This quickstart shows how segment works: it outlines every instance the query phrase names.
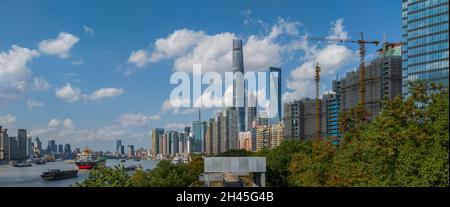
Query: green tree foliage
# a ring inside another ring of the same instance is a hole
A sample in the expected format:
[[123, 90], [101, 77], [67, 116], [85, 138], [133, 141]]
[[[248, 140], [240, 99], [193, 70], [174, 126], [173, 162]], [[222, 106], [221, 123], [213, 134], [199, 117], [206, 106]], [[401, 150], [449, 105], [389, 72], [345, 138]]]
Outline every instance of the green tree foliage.
[[94, 169], [89, 172], [89, 177], [81, 183], [75, 183], [75, 186], [80, 187], [128, 187], [132, 186], [131, 179], [127, 172], [127, 171], [123, 165], [118, 165], [111, 168], [100, 168]]
[[286, 140], [281, 143], [281, 145], [272, 150], [262, 151], [257, 153], [258, 156], [266, 156], [267, 164], [267, 186], [288, 186], [289, 169], [289, 165], [291, 161], [294, 154], [299, 153], [304, 153], [309, 154], [311, 151], [311, 142], [309, 141]]
[[449, 113], [448, 90], [431, 86], [424, 82], [414, 82], [411, 86], [411, 95], [404, 100], [399, 97], [389, 101], [385, 101], [381, 113], [369, 124], [365, 118], [364, 108], [358, 107], [348, 112], [341, 113], [340, 120], [344, 138], [336, 152], [325, 144], [313, 144], [313, 149], [311, 154], [300, 153], [295, 156], [290, 166], [290, 184], [296, 186], [449, 186], [448, 171], [449, 166], [448, 157], [448, 117]]

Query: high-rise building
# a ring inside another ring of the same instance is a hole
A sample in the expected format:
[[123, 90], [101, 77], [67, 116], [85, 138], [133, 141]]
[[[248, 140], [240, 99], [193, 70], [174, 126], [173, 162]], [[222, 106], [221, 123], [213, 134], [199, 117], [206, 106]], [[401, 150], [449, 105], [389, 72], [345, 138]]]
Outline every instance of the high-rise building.
[[10, 159], [9, 156], [9, 137], [7, 133], [7, 129], [0, 126], [0, 161], [6, 161]]
[[270, 149], [271, 131], [271, 127], [269, 126], [256, 126], [256, 151], [260, 151], [266, 149]]
[[[269, 103], [269, 116], [269, 120], [270, 124], [278, 124], [282, 119], [282, 115], [281, 88], [282, 87], [281, 80], [281, 68], [272, 67], [271, 66], [267, 72], [268, 77], [267, 78], [266, 90], [268, 95]], [[273, 118], [272, 115], [276, 115]], [[275, 103], [272, 102], [277, 102]]]
[[247, 115], [247, 131], [249, 131], [254, 126], [256, 122], [257, 112], [258, 107], [257, 104], [257, 99], [254, 93], [253, 92], [249, 92], [251, 93], [248, 96]]
[[[365, 99], [366, 101], [364, 105], [369, 114], [369, 120], [371, 120], [379, 114], [382, 108], [383, 100], [388, 99], [392, 99], [401, 94], [402, 75], [401, 56], [400, 57], [401, 43], [384, 43], [380, 55], [373, 60], [365, 64]], [[340, 111], [346, 111], [355, 107], [359, 102], [359, 70], [347, 72], [345, 77], [333, 81], [333, 90], [336, 94], [337, 99]]]
[[33, 147], [34, 145], [32, 141], [32, 137], [27, 137], [27, 157], [33, 157]]
[[214, 119], [210, 119], [210, 120], [207, 124], [207, 128], [205, 138], [205, 145], [204, 152], [207, 154], [212, 154], [213, 150], [213, 142], [212, 144], [213, 136], [213, 128], [214, 124], [212, 123], [216, 120]]
[[64, 158], [67, 159], [72, 159], [71, 152], [71, 148], [70, 144], [66, 143], [64, 146]]
[[63, 154], [64, 150], [63, 151], [64, 147], [62, 144], [59, 144], [58, 147], [58, 154]]
[[207, 123], [208, 122], [199, 120], [200, 121], [195, 121], [192, 123], [193, 131], [193, 152], [205, 152], [205, 139], [207, 128]]
[[116, 153], [119, 155], [123, 154], [121, 152], [122, 141], [121, 140], [117, 140], [116, 143]]
[[17, 148], [17, 153], [16, 155], [18, 160], [26, 160], [27, 156], [27, 133], [25, 129], [18, 129]]
[[178, 152], [179, 154], [179, 137], [179, 133], [175, 131], [169, 131], [167, 132], [168, 138], [168, 144], [169, 148], [168, 153], [169, 154], [172, 156], [175, 156]]
[[36, 138], [35, 136], [35, 140], [34, 144], [35, 144], [34, 148], [33, 152], [34, 150], [34, 155], [38, 156], [36, 157], [40, 157], [40, 156], [42, 153], [42, 143], [39, 138], [38, 135]]
[[211, 153], [215, 155], [220, 153], [221, 151], [221, 144], [222, 136], [221, 138], [222, 133], [220, 132], [222, 132], [221, 128], [222, 124], [221, 125], [222, 120], [220, 115], [219, 115], [215, 117], [213, 122], [212, 123], [212, 134], [210, 142], [211, 141], [212, 149]]
[[56, 154], [57, 152], [57, 146], [55, 140], [49, 140], [48, 143], [47, 149], [47, 153], [52, 154]]
[[271, 131], [270, 148], [272, 149], [278, 147], [284, 140], [284, 125], [280, 123], [279, 124], [273, 125], [271, 127]]
[[403, 38], [402, 61], [402, 93], [405, 98], [409, 94], [408, 87], [408, 81], [421, 80], [426, 80], [433, 83], [442, 84], [448, 88], [449, 70], [449, 0], [424, 0], [420, 1], [402, 0], [402, 34]]
[[251, 134], [252, 133], [248, 131], [246, 132], [240, 132], [239, 135], [239, 149], [243, 149], [247, 151], [252, 151]]
[[128, 145], [127, 148], [127, 154], [128, 158], [131, 158], [135, 156], [134, 147], [134, 145]]
[[323, 100], [326, 105], [326, 123], [327, 137], [331, 139], [336, 139], [334, 140], [338, 141], [340, 137], [338, 123], [339, 103], [339, 101], [338, 103], [339, 97], [337, 97], [336, 93], [329, 93], [323, 95]]
[[9, 145], [8, 143], [9, 149], [9, 156], [8, 156], [10, 160], [16, 160], [19, 158], [17, 157], [18, 151], [18, 144], [17, 137], [9, 137]]
[[238, 143], [238, 136], [239, 132], [237, 128], [236, 127], [238, 124], [238, 111], [232, 108], [225, 108], [224, 111], [219, 114], [221, 121], [220, 134], [221, 132], [220, 139], [220, 152], [225, 152], [231, 149], [237, 149], [239, 148]]
[[236, 38], [233, 42], [233, 51], [232, 49], [233, 57], [233, 66], [232, 66], [234, 74], [241, 73], [242, 75], [236, 77], [233, 82], [233, 105], [238, 112], [238, 131], [240, 132], [245, 131], [246, 127], [245, 109], [246, 107], [244, 80], [243, 78], [244, 74], [244, 62], [243, 57], [242, 40]]
[[160, 155], [159, 139], [160, 135], [164, 134], [164, 129], [160, 128], [153, 128], [152, 131], [152, 157], [156, 157], [159, 153]]
[[[312, 139], [317, 136], [316, 117], [316, 99], [304, 98], [303, 99], [285, 103], [284, 108], [284, 127], [285, 125], [284, 134], [285, 139], [293, 139], [308, 140]], [[320, 119], [320, 135], [325, 137], [326, 133], [326, 103], [321, 100], [321, 109], [319, 117]]]

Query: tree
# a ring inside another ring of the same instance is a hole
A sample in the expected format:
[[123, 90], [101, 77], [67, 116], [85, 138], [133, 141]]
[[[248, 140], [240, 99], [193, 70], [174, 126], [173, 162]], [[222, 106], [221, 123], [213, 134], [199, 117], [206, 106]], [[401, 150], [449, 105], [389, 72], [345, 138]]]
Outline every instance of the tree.
[[75, 186], [80, 187], [128, 187], [132, 186], [131, 180], [129, 175], [128, 175], [127, 171], [123, 165], [118, 165], [111, 168], [107, 168], [103, 167], [102, 168], [94, 169], [89, 172], [89, 177], [81, 183], [75, 183]]
[[267, 156], [267, 186], [289, 186], [288, 178], [289, 180], [289, 165], [291, 162], [292, 158], [295, 153], [307, 153], [307, 154], [311, 152], [311, 141], [286, 140], [281, 143], [281, 145], [271, 150], [266, 151], [258, 152], [258, 155]]

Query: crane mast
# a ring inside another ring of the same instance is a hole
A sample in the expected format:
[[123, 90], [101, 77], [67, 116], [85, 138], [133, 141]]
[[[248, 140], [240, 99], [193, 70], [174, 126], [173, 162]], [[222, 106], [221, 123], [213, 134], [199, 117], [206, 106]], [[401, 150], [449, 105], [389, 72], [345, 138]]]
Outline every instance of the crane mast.
[[316, 95], [316, 138], [319, 139], [320, 139], [320, 135], [321, 131], [320, 126], [320, 101], [319, 96], [320, 78], [320, 70], [321, 70], [318, 63], [317, 62], [315, 69], [315, 77]]

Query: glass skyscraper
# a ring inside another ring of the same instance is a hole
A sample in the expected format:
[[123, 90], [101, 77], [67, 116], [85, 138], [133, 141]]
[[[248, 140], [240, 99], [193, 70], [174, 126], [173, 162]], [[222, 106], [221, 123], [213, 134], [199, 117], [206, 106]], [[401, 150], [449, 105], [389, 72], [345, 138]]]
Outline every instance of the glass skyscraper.
[[[278, 124], [282, 119], [281, 115], [282, 115], [281, 90], [281, 68], [271, 67], [270, 67], [267, 74], [268, 74], [267, 83], [267, 88], [268, 97], [270, 101], [275, 100], [276, 102], [276, 106], [275, 103], [269, 102], [270, 103], [270, 107], [271, 114], [276, 114], [276, 116], [274, 117], [269, 117], [270, 123], [271, 124]], [[271, 83], [274, 87], [275, 91], [271, 91]], [[272, 111], [276, 110], [276, 112]]]
[[243, 132], [246, 128], [245, 117], [245, 110], [246, 106], [245, 102], [244, 81], [243, 77], [244, 73], [244, 64], [243, 55], [242, 40], [236, 38], [233, 42], [233, 73], [241, 73], [242, 75], [235, 79], [233, 83], [233, 105], [238, 112], [238, 126], [239, 132]]
[[449, 56], [449, 38], [448, 34], [449, 14], [449, 0], [402, 0], [402, 20], [403, 24], [402, 29], [403, 38], [402, 59], [402, 92], [403, 96], [408, 96], [408, 82], [416, 80], [426, 80], [433, 83], [442, 84], [448, 88]]

